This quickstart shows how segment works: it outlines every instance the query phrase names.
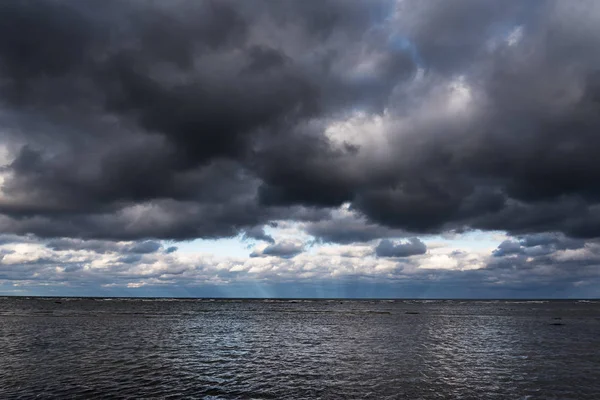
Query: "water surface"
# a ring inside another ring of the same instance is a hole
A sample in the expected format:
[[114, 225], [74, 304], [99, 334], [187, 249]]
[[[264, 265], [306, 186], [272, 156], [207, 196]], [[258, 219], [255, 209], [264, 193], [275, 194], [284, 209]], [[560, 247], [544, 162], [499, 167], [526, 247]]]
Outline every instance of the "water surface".
[[379, 301], [199, 300], [0, 298], [0, 398], [132, 398], [279, 399], [303, 398], [344, 399], [600, 399], [600, 302], [563, 301]]

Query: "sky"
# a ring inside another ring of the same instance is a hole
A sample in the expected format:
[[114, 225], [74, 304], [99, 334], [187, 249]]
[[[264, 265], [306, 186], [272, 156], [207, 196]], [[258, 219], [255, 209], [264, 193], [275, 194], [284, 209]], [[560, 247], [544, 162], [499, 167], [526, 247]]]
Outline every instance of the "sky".
[[535, 298], [600, 298], [600, 2], [593, 0], [416, 0], [277, 0], [175, 0], [166, 2], [137, 0], [7, 0], [0, 3], [0, 295], [234, 297]]

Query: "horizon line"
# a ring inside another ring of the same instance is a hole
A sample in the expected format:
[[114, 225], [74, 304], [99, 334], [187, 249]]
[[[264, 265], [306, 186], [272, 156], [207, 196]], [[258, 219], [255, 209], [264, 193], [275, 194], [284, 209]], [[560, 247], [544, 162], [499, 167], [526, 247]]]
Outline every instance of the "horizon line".
[[444, 298], [408, 298], [398, 297], [394, 298], [374, 297], [194, 297], [150, 296], [73, 296], [29, 295], [4, 295], [0, 294], [0, 298], [10, 298], [63, 299], [151, 299], [194, 300], [334, 300], [353, 301], [357, 300], [402, 301], [453, 301], [457, 300], [466, 301], [583, 301], [600, 301], [600, 298], [523, 298], [513, 298], [509, 297], [495, 298], [460, 297]]

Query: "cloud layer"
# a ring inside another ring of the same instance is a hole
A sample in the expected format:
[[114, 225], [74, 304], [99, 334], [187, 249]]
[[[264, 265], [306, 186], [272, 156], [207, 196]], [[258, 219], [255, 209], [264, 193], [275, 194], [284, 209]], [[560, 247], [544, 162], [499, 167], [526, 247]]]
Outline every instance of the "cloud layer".
[[376, 248], [376, 254], [380, 257], [409, 257], [415, 255], [425, 254], [427, 250], [426, 245], [422, 241], [417, 238], [411, 238], [405, 243], [400, 243], [396, 244], [391, 241], [386, 239], [382, 240]]
[[0, 233], [50, 242], [47, 252], [88, 251], [98, 255], [117, 252], [130, 261], [169, 256], [160, 240], [237, 237], [264, 242], [268, 246], [254, 251], [253, 263], [275, 256], [289, 263], [302, 258], [305, 242], [277, 240], [264, 228], [294, 222], [315, 244], [376, 243], [379, 258], [425, 256], [428, 248], [418, 240], [394, 245], [390, 240], [450, 232], [503, 231], [516, 237], [539, 238], [555, 234], [566, 239], [536, 246], [515, 239], [504, 243], [494, 252], [492, 267], [511, 257], [548, 262], [538, 251], [586, 253], [577, 245], [600, 237], [600, 162], [600, 53], [600, 7], [596, 1], [514, 0], [403, 1], [399, 0], [328, 0], [316, 2], [251, 0], [142, 2], [136, 1], [10, 0], [0, 6]]
[[[598, 295], [599, 280], [600, 245], [596, 242], [573, 241], [557, 233], [551, 241], [537, 236], [525, 236], [515, 239], [513, 251], [500, 253], [508, 247], [504, 244], [492, 253], [492, 248], [464, 251], [455, 246], [431, 241], [426, 252], [421, 251], [425, 245], [417, 240], [394, 246], [370, 244], [325, 246], [305, 252], [289, 243], [270, 245], [250, 257], [218, 256], [208, 253], [190, 253], [172, 252], [166, 247], [147, 244], [141, 248], [134, 242], [70, 240], [58, 247], [56, 241], [31, 238], [26, 242], [3, 238], [0, 248], [0, 288], [4, 293], [21, 294], [41, 293], [59, 295], [67, 293], [79, 295], [173, 295], [266, 296], [304, 296], [413, 297], [417, 296], [432, 297], [593, 297]], [[381, 255], [382, 248], [389, 252]]]
[[[292, 2], [177, 1], [163, 4], [131, 1], [91, 2], [32, 0], [5, 2], [0, 18], [0, 61], [3, 159], [0, 228], [6, 233], [99, 238], [185, 238], [230, 236], [273, 220], [311, 218], [311, 213], [348, 203], [373, 224], [420, 233], [469, 228], [505, 230], [516, 233], [559, 231], [578, 237], [598, 236], [598, 146], [600, 82], [598, 54], [600, 10], [595, 2], [507, 1], [500, 7], [493, 1], [422, 2], [362, 1], [326, 1], [308, 5]], [[386, 234], [370, 231], [357, 239]]]

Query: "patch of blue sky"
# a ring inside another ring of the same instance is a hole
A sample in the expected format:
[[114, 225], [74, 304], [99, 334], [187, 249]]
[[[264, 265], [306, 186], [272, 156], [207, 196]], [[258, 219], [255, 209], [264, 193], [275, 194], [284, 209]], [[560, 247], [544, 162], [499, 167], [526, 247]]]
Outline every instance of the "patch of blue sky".
[[465, 251], [472, 250], [483, 250], [497, 247], [506, 237], [505, 232], [495, 231], [491, 231], [487, 232], [475, 230], [453, 236], [445, 235], [438, 235], [423, 237], [422, 239], [426, 244], [432, 242], [445, 244], [449, 247], [454, 247]]
[[414, 64], [419, 68], [423, 69], [425, 68], [425, 64], [421, 56], [415, 43], [408, 38], [404, 36], [397, 33], [393, 33], [388, 39], [388, 47], [393, 50], [407, 53], [410, 57]]
[[189, 254], [202, 253], [207, 253], [219, 257], [247, 257], [250, 251], [248, 247], [250, 243], [242, 240], [241, 236], [237, 236], [232, 238], [210, 239], [197, 239], [189, 241], [178, 242], [174, 243], [170, 242], [163, 244], [167, 247], [174, 245], [178, 247], [177, 253]]

